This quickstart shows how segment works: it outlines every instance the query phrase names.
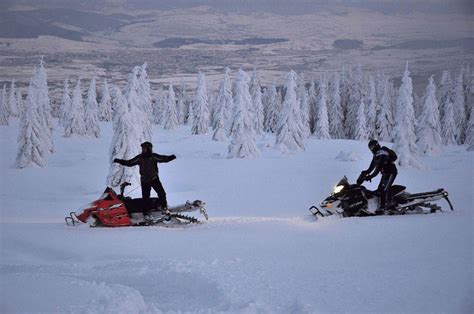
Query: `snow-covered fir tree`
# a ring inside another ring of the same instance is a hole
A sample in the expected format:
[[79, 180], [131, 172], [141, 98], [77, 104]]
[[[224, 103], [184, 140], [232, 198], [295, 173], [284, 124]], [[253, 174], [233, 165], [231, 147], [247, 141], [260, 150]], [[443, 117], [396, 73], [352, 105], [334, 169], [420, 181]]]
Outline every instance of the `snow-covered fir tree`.
[[142, 130], [135, 125], [129, 109], [128, 103], [119, 88], [113, 88], [111, 94], [112, 98], [113, 118], [113, 129], [114, 131], [109, 151], [110, 163], [109, 173], [107, 179], [107, 186], [117, 187], [124, 182], [138, 182], [137, 171], [131, 167], [125, 167], [113, 162], [115, 158], [128, 160], [138, 155], [142, 136]]
[[329, 108], [328, 112], [329, 122], [329, 131], [331, 138], [337, 139], [341, 139], [345, 138], [343, 122], [343, 112], [341, 99], [340, 88], [340, 78], [339, 73], [335, 72], [332, 78], [329, 90]]
[[367, 122], [365, 105], [363, 99], [361, 99], [358, 110], [357, 115], [354, 138], [356, 140], [367, 140], [368, 138]]
[[40, 114], [40, 102], [35, 98], [39, 95], [37, 92], [37, 87], [33, 81], [37, 79], [36, 75], [36, 67], [34, 73], [34, 74], [30, 81], [30, 84], [28, 90], [27, 103], [23, 110], [21, 110], [20, 123], [20, 132], [18, 138], [18, 148], [15, 166], [17, 168], [23, 168], [33, 164], [42, 167], [46, 166], [46, 159], [48, 154], [50, 153], [49, 146], [45, 141], [44, 132], [45, 125], [44, 124], [43, 118]]
[[165, 103], [164, 114], [164, 118], [163, 116], [164, 121], [163, 125], [164, 129], [169, 130], [174, 130], [178, 128], [179, 124], [177, 109], [176, 104], [176, 98], [172, 83], [169, 86], [167, 95]]
[[278, 114], [280, 110], [281, 105], [279, 101], [278, 93], [275, 86], [275, 83], [272, 83], [272, 85], [266, 89], [263, 99], [265, 99], [266, 107], [265, 113], [264, 127], [264, 131], [267, 132], [275, 133], [276, 131], [278, 118]]
[[282, 152], [286, 153], [287, 152], [300, 151], [305, 149], [305, 134], [301, 124], [301, 116], [300, 109], [297, 97], [297, 90], [296, 92], [297, 85], [296, 83], [297, 75], [292, 69], [287, 75], [285, 86], [285, 96], [277, 122], [276, 139], [275, 147]]
[[16, 94], [17, 96], [17, 104], [19, 116], [21, 116], [23, 108], [24, 108], [23, 104], [22, 89], [23, 88], [19, 87], [18, 86]]
[[378, 139], [377, 128], [377, 123], [376, 125], [377, 117], [377, 106], [378, 108], [376, 93], [376, 88], [373, 75], [369, 76], [369, 93], [367, 99], [367, 105], [366, 109], [367, 117], [367, 128], [366, 130], [367, 134], [367, 138], [374, 139]]
[[350, 139], [354, 139], [356, 132], [357, 114], [360, 103], [363, 98], [363, 76], [360, 69], [355, 72], [349, 72], [348, 83], [348, 94], [347, 113], [345, 121], [345, 126], [346, 132]]
[[221, 141], [225, 140], [230, 132], [232, 122], [231, 118], [231, 114], [230, 110], [234, 109], [233, 101], [232, 88], [229, 75], [230, 75], [230, 69], [225, 67], [225, 72], [223, 80], [220, 84], [216, 98], [216, 107], [214, 113], [213, 140], [217, 141]]
[[309, 97], [308, 92], [306, 88], [305, 83], [304, 73], [300, 73], [298, 79], [297, 92], [297, 96], [299, 103], [301, 115], [301, 119], [303, 131], [305, 132], [305, 136], [309, 136], [311, 134], [310, 125], [310, 118]]
[[204, 73], [199, 72], [198, 79], [198, 84], [195, 98], [193, 104], [193, 114], [192, 134], [200, 134], [207, 133], [209, 127], [210, 121], [210, 116], [208, 100], [207, 86], [206, 79]]
[[65, 126], [70, 117], [72, 100], [70, 96], [69, 86], [69, 82], [68, 78], [66, 78], [64, 83], [63, 92], [60, 105], [59, 122], [62, 126]]
[[457, 77], [454, 85], [453, 96], [453, 101], [454, 117], [456, 125], [456, 140], [458, 144], [463, 144], [465, 140], [466, 126], [467, 121], [466, 118], [466, 110], [464, 94], [463, 77], [462, 71]]
[[[214, 113], [215, 114], [214, 123], [213, 127], [215, 140], [223, 140], [223, 137], [221, 133], [221, 129], [223, 126], [227, 135], [230, 131], [232, 120], [232, 111], [234, 108], [233, 101], [232, 86], [230, 78], [230, 70], [227, 66], [225, 69], [224, 77], [219, 86], [216, 98], [216, 107]], [[224, 125], [222, 126], [222, 122]]]
[[163, 85], [161, 85], [159, 90], [158, 95], [152, 106], [153, 110], [153, 123], [158, 125], [162, 125], [163, 121], [164, 109], [166, 97], [166, 92], [164, 89]]
[[376, 129], [377, 139], [383, 141], [391, 141], [393, 137], [392, 127], [393, 123], [393, 119], [391, 102], [390, 83], [389, 79], [383, 75], [382, 79], [383, 83], [381, 85], [381, 93], [378, 104], [376, 114]]
[[254, 129], [257, 135], [262, 134], [264, 121], [264, 111], [262, 99], [262, 93], [258, 75], [256, 69], [254, 68], [251, 79], [249, 88], [252, 99], [252, 103], [251, 112], [253, 113]]
[[231, 135], [232, 139], [228, 149], [228, 158], [254, 158], [259, 156], [260, 154], [254, 138], [255, 133], [253, 129], [255, 124], [250, 114], [250, 108], [252, 105], [252, 98], [249, 89], [249, 76], [241, 69], [239, 69], [235, 81], [235, 87], [234, 100], [235, 112], [233, 117], [233, 121], [231, 129]]
[[466, 143], [468, 147], [467, 150], [470, 151], [474, 151], [474, 114], [471, 113], [470, 118], [467, 125], [466, 136], [466, 140], [465, 145]]
[[19, 117], [19, 113], [17, 101], [17, 96], [15, 90], [15, 81], [13, 80], [10, 85], [9, 95], [9, 99], [8, 104], [11, 116], [14, 117]]
[[6, 85], [3, 85], [3, 88], [1, 97], [0, 102], [1, 100], [0, 107], [0, 125], [9, 125], [10, 110], [9, 109], [7, 101], [6, 92]]
[[315, 130], [316, 124], [317, 119], [318, 107], [317, 108], [318, 102], [317, 89], [316, 84], [314, 79], [311, 79], [310, 85], [308, 91], [308, 96], [309, 118], [309, 124], [310, 132], [313, 134]]
[[419, 152], [424, 155], [433, 155], [439, 153], [442, 140], [440, 134], [441, 130], [438, 104], [436, 98], [436, 87], [432, 76], [431, 76], [424, 95], [421, 100], [421, 109], [418, 127], [417, 128], [417, 135], [418, 139], [417, 144]]
[[98, 114], [98, 107], [96, 89], [96, 81], [95, 76], [91, 81], [88, 90], [84, 108], [85, 108], [84, 113], [86, 133], [88, 136], [98, 138], [100, 137], [100, 129], [98, 121], [99, 121]]
[[462, 69], [463, 75], [463, 85], [465, 97], [466, 111], [466, 113], [467, 121], [470, 116], [472, 111], [472, 107], [474, 103], [474, 76], [472, 72], [469, 64], [468, 64]]
[[34, 81], [34, 89], [36, 94], [36, 99], [39, 103], [39, 107], [40, 113], [43, 119], [45, 143], [51, 153], [54, 151], [53, 136], [53, 126], [52, 121], [50, 100], [49, 95], [49, 91], [47, 81], [47, 75], [44, 66], [44, 62], [42, 57], [36, 72], [36, 77]]
[[146, 69], [147, 67], [147, 63], [144, 63], [140, 68], [139, 66], [137, 77], [138, 81], [138, 85], [137, 94], [140, 100], [139, 104], [139, 108], [143, 116], [141, 120], [143, 124], [143, 138], [148, 141], [150, 141], [152, 137], [153, 112], [152, 103], [151, 90], [150, 83]]
[[439, 84], [438, 95], [438, 102], [440, 114], [441, 117], [443, 117], [446, 104], [449, 102], [453, 103], [453, 98], [452, 94], [453, 86], [453, 81], [449, 70], [444, 70], [442, 73]]
[[318, 139], [331, 139], [330, 133], [329, 120], [327, 106], [327, 87], [326, 80], [323, 76], [320, 81], [319, 88], [318, 107], [317, 117], [314, 135]]
[[183, 79], [181, 79], [180, 86], [180, 92], [178, 95], [178, 103], [183, 103], [183, 115], [181, 119], [183, 124], [187, 125], [191, 124], [188, 121], [190, 116], [190, 112], [191, 102], [188, 96], [187, 89], [186, 85]]
[[444, 145], [453, 145], [457, 144], [456, 140], [456, 136], [457, 128], [455, 121], [454, 108], [453, 104], [450, 99], [447, 99], [444, 105], [444, 113], [441, 119], [441, 132]]
[[144, 108], [144, 99], [143, 88], [140, 83], [139, 75], [143, 69], [139, 66], [135, 66], [128, 77], [127, 84], [125, 91], [125, 97], [127, 101], [132, 120], [134, 124], [137, 128], [138, 134], [140, 134], [140, 141], [143, 142], [147, 141], [151, 141], [151, 135], [152, 131], [151, 129], [150, 118]]
[[408, 68], [408, 62], [403, 76], [397, 100], [395, 113], [396, 115], [394, 133], [394, 144], [393, 148], [398, 156], [397, 163], [402, 167], [411, 167], [409, 166], [419, 167], [420, 165], [416, 157], [417, 148], [416, 145], [416, 136], [415, 131], [416, 121], [413, 107], [412, 82]]
[[101, 100], [99, 104], [99, 120], [102, 121], [108, 122], [112, 120], [112, 102], [109, 88], [106, 77], [105, 79], [104, 77], [104, 82], [102, 90], [102, 96]]
[[72, 102], [70, 111], [67, 115], [67, 121], [65, 121], [64, 130], [64, 137], [71, 137], [75, 136], [82, 137], [87, 135], [85, 123], [85, 118], [84, 111], [85, 113], [84, 102], [82, 96], [80, 77], [77, 82], [76, 86], [73, 92]]

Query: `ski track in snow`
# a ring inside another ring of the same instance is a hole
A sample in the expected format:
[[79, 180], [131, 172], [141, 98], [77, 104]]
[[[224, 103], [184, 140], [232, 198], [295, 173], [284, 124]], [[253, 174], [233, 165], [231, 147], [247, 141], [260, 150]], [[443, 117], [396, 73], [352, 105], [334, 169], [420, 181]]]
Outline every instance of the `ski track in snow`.
[[[259, 143], [263, 156], [255, 160], [226, 159], [227, 143], [212, 142], [209, 135], [191, 136], [185, 127], [172, 133], [155, 128], [155, 144], [159, 153], [176, 153], [178, 160], [160, 166], [160, 173], [171, 203], [178, 203], [186, 199], [202, 199], [208, 203], [209, 222], [182, 228], [145, 227], [110, 228], [66, 227], [62, 219], [69, 212], [97, 198], [105, 188], [104, 181], [108, 170], [107, 155], [111, 135], [109, 125], [101, 124], [103, 135], [102, 139], [64, 139], [56, 128], [56, 153], [50, 156], [47, 168], [12, 169], [17, 146], [11, 139], [16, 138], [17, 124], [0, 128], [1, 160], [0, 270], [1, 312], [136, 313], [233, 313], [430, 312], [469, 313], [473, 308], [472, 153], [466, 153], [462, 147], [451, 147], [439, 157], [423, 157], [424, 169], [402, 169], [397, 181], [413, 192], [430, 190], [443, 186], [449, 191], [456, 210], [432, 215], [389, 216], [341, 219], [330, 217], [316, 221], [306, 209], [325, 197], [344, 173], [353, 179], [368, 166], [370, 156], [364, 143], [352, 141], [309, 141], [306, 153], [281, 155], [266, 146], [273, 141], [268, 136]], [[342, 146], [343, 150], [363, 158], [358, 161], [337, 161]], [[139, 188], [131, 194], [140, 195]]]

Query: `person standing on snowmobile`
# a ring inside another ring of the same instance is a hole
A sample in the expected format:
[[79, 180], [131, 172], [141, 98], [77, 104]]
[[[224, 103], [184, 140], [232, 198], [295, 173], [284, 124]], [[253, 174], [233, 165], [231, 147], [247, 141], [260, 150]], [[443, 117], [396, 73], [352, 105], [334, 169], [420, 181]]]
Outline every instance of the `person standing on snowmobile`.
[[361, 172], [360, 176], [357, 180], [357, 184], [360, 185], [365, 181], [370, 181], [380, 173], [383, 174], [377, 189], [377, 193], [380, 197], [380, 204], [379, 213], [384, 210], [387, 209], [386, 206], [390, 199], [389, 191], [398, 173], [395, 163], [397, 156], [395, 152], [386, 146], [381, 147], [377, 140], [369, 140], [368, 146], [373, 154], [373, 158], [368, 169]]
[[118, 159], [114, 159], [113, 163], [118, 163], [124, 166], [130, 167], [138, 165], [141, 178], [142, 199], [146, 201], [150, 200], [150, 196], [151, 188], [153, 188], [157, 194], [160, 202], [164, 210], [166, 210], [168, 205], [167, 203], [166, 194], [158, 175], [158, 167], [157, 163], [165, 163], [176, 159], [176, 155], [170, 155], [170, 156], [153, 153], [152, 148], [152, 144], [148, 142], [141, 143], [142, 153], [129, 160]]

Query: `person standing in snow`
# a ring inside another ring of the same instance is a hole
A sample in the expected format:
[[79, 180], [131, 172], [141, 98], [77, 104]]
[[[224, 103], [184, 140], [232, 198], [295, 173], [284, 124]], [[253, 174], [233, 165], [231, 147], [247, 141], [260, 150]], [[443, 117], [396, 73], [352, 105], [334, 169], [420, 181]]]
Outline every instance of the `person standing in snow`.
[[373, 154], [373, 158], [368, 169], [361, 172], [361, 174], [357, 180], [357, 184], [360, 185], [365, 181], [370, 181], [380, 173], [383, 175], [378, 186], [377, 191], [380, 198], [380, 205], [378, 213], [381, 213], [386, 208], [386, 204], [389, 203], [389, 191], [398, 173], [395, 163], [397, 156], [394, 151], [385, 146], [381, 147], [377, 140], [369, 140], [368, 146]]
[[153, 153], [152, 148], [152, 144], [148, 142], [141, 143], [142, 153], [129, 160], [118, 159], [114, 159], [114, 163], [118, 163], [124, 166], [130, 167], [138, 165], [141, 179], [142, 198], [146, 201], [150, 200], [150, 196], [151, 188], [153, 188], [157, 194], [160, 202], [164, 210], [166, 210], [168, 205], [167, 203], [166, 194], [158, 175], [158, 163], [165, 163], [176, 159], [176, 155], [170, 155], [170, 156]]

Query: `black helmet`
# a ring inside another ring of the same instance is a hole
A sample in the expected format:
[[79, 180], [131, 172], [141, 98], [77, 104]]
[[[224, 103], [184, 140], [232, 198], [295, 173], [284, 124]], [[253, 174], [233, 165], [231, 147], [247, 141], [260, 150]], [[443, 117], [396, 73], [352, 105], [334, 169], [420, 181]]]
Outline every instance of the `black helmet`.
[[379, 142], [376, 140], [373, 139], [369, 141], [368, 146], [371, 151], [374, 151], [381, 147], [380, 146]]
[[151, 143], [147, 141], [147, 142], [142, 143], [141, 146], [142, 148], [146, 148], [151, 150], [153, 146], [152, 143]]

